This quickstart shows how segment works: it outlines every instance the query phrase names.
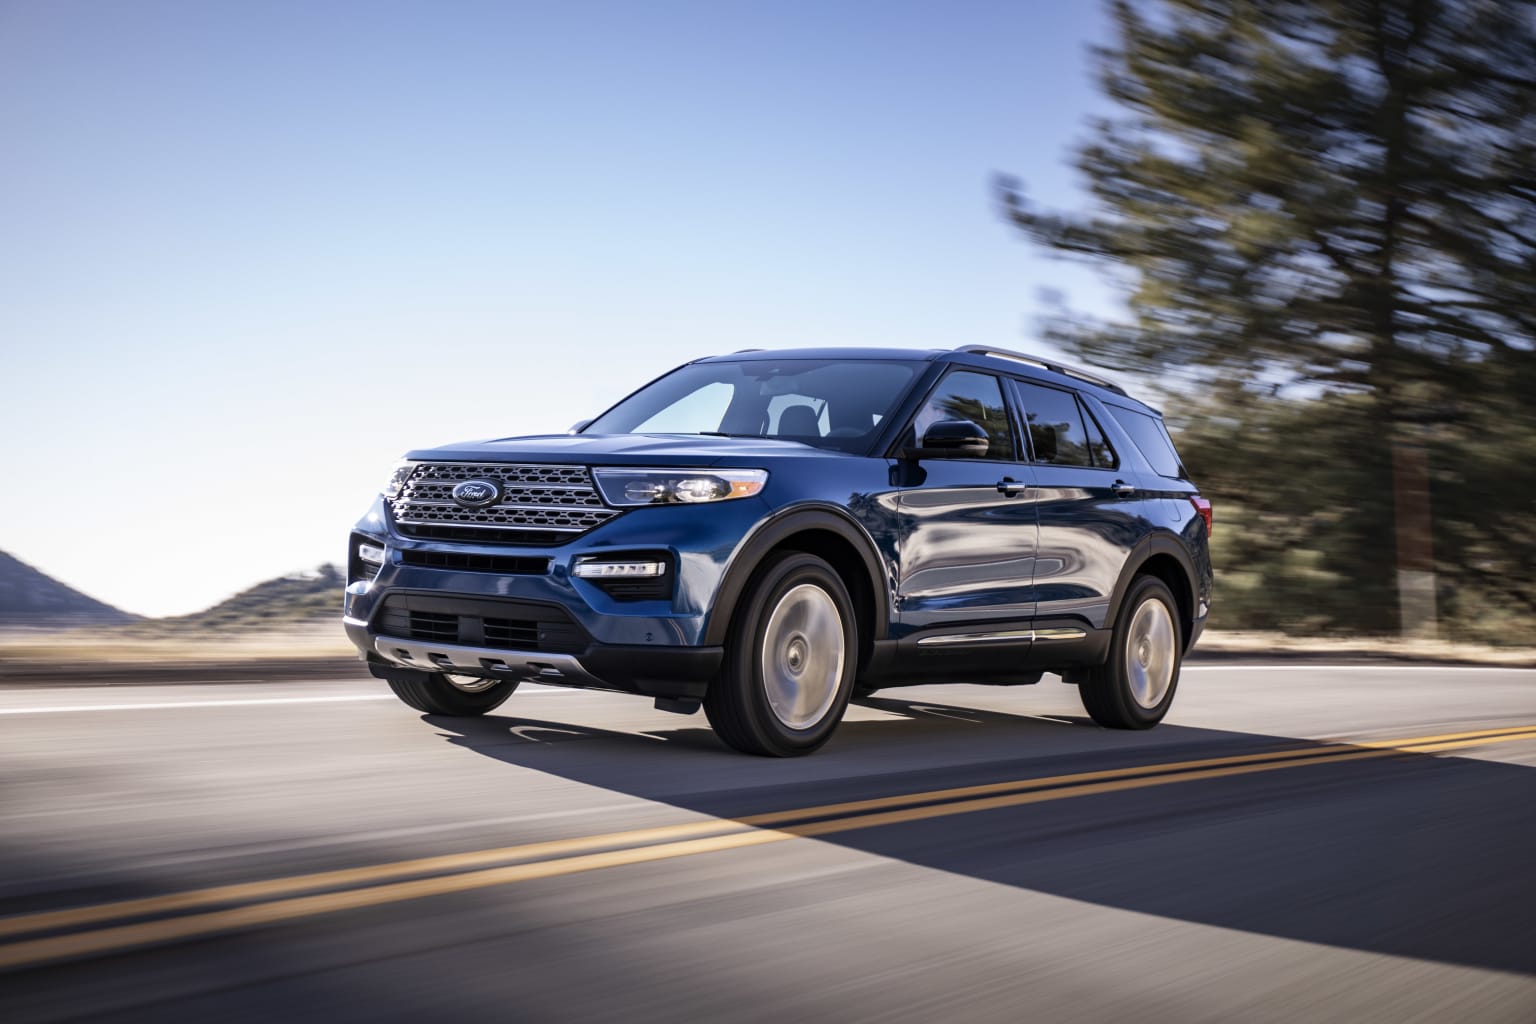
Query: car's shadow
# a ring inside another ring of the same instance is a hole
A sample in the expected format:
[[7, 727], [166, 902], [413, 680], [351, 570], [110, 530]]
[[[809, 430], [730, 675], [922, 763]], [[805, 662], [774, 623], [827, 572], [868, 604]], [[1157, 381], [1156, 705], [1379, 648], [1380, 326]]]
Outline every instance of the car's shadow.
[[[841, 832], [818, 841], [972, 877], [1123, 909], [1306, 942], [1536, 975], [1536, 875], [1530, 868], [1536, 837], [1536, 773], [1522, 766], [1470, 758], [1401, 754], [1148, 787]], [[450, 742], [499, 761], [601, 788], [728, 819], [846, 801], [1089, 771], [1310, 746], [1286, 738], [1164, 725], [1150, 734], [1103, 731], [1083, 719], [1028, 717], [883, 696], [858, 703], [887, 714], [878, 720], [847, 720], [832, 743], [815, 757], [786, 762], [728, 753], [701, 719], [674, 728], [633, 734], [505, 713], [474, 719], [425, 717]]]

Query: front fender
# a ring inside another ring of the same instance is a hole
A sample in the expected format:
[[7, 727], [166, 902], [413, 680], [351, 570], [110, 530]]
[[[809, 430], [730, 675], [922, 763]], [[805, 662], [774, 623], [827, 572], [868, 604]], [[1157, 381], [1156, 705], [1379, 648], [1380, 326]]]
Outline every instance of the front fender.
[[830, 532], [846, 542], [859, 556], [873, 593], [874, 634], [870, 641], [887, 637], [891, 611], [891, 575], [881, 559], [874, 541], [864, 526], [837, 505], [815, 503], [787, 507], [765, 520], [742, 541], [732, 555], [708, 616], [703, 642], [706, 646], [724, 644], [736, 608], [758, 566], [769, 553], [795, 535], [811, 531]]

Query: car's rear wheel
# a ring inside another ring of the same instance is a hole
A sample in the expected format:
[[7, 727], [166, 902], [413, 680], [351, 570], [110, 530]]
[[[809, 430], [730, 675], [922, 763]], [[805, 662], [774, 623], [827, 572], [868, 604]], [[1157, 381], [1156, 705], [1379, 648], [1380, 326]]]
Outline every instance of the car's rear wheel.
[[790, 551], [772, 555], [758, 570], [733, 619], [723, 670], [710, 686], [703, 704], [711, 724], [724, 742], [743, 752], [771, 756], [794, 756], [810, 753], [825, 743], [839, 724], [852, 691], [858, 648], [856, 619], [846, 587], [833, 569], [816, 555]]
[[426, 714], [453, 716], [478, 716], [492, 711], [508, 699], [518, 686], [518, 680], [497, 680], [465, 675], [423, 674], [419, 679], [400, 678], [387, 680], [391, 690], [407, 705]]
[[1156, 725], [1169, 712], [1177, 687], [1183, 645], [1178, 606], [1166, 584], [1152, 576], [1138, 576], [1128, 592], [1111, 641], [1107, 663], [1084, 672], [1078, 688], [1085, 709], [1094, 721], [1108, 728], [1145, 729]]

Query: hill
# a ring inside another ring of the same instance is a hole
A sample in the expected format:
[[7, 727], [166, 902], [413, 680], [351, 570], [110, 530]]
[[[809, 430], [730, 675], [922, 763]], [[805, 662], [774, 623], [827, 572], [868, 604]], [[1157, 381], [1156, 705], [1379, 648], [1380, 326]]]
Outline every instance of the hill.
[[188, 615], [157, 620], [154, 625], [183, 629], [204, 629], [212, 631], [245, 630], [266, 630], [296, 626], [316, 620], [339, 620], [344, 579], [335, 565], [325, 564], [312, 571], [275, 578], [255, 585], [203, 611]]
[[0, 551], [0, 627], [57, 628], [123, 624], [139, 621], [139, 617], [88, 596], [62, 583], [6, 553]]

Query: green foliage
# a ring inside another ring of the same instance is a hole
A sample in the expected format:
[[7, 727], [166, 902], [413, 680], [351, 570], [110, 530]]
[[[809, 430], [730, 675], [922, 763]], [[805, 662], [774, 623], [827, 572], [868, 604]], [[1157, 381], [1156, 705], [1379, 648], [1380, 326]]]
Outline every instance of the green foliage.
[[1216, 496], [1224, 527], [1216, 535], [1222, 623], [1313, 630], [1391, 630], [1396, 623], [1392, 444], [1428, 446], [1434, 545], [1443, 611], [1460, 630], [1476, 630], [1493, 615], [1519, 632], [1536, 614], [1527, 595], [1535, 570], [1536, 481], [1529, 468], [1536, 453], [1536, 224], [1536, 4], [1528, 0], [1162, 0], [1112, 4], [1118, 39], [1099, 53], [1103, 87], [1121, 112], [1096, 124], [1077, 157], [1098, 209], [1080, 217], [1035, 210], [1015, 185], [1002, 188], [1009, 217], [1033, 239], [1058, 253], [1101, 265], [1126, 287], [1128, 316], [1109, 321], [1064, 314], [1047, 326], [1053, 340], [1093, 362], [1164, 381], [1169, 408], [1189, 421], [1183, 452], [1200, 482]]
[[1441, 388], [1475, 381], [1490, 353], [1516, 351], [1529, 357], [1536, 316], [1528, 301], [1536, 280], [1536, 3], [1328, 0], [1259, 3], [1165, 0], [1147, 5], [1113, 4], [1119, 46], [1099, 51], [1103, 86], [1126, 114], [1098, 122], [1077, 161], [1101, 207], [1097, 216], [1075, 217], [1035, 212], [1015, 189], [1004, 192], [1013, 219], [1039, 243], [1116, 268], [1129, 285], [1132, 319], [1114, 323], [1058, 322], [1057, 339], [1102, 365], [1137, 371], [1171, 365], [1229, 379], [1322, 385], [1391, 395], [1415, 381]]
[[[1394, 538], [1381, 524], [1391, 520], [1391, 468], [1366, 395], [1329, 395], [1299, 400], [1250, 396], [1240, 407], [1221, 395], [1183, 405], [1174, 425], [1182, 457], [1217, 509], [1212, 554], [1218, 569], [1218, 597], [1212, 619], [1215, 627], [1275, 630], [1306, 634], [1387, 633], [1396, 628]], [[1504, 428], [1511, 410], [1492, 400], [1455, 424], [1438, 424], [1429, 436], [1435, 561], [1442, 632], [1449, 637], [1502, 645], [1536, 645], [1536, 595], [1529, 587], [1536, 561], [1536, 520], [1530, 504], [1536, 493], [1536, 430], [1512, 437]]]

